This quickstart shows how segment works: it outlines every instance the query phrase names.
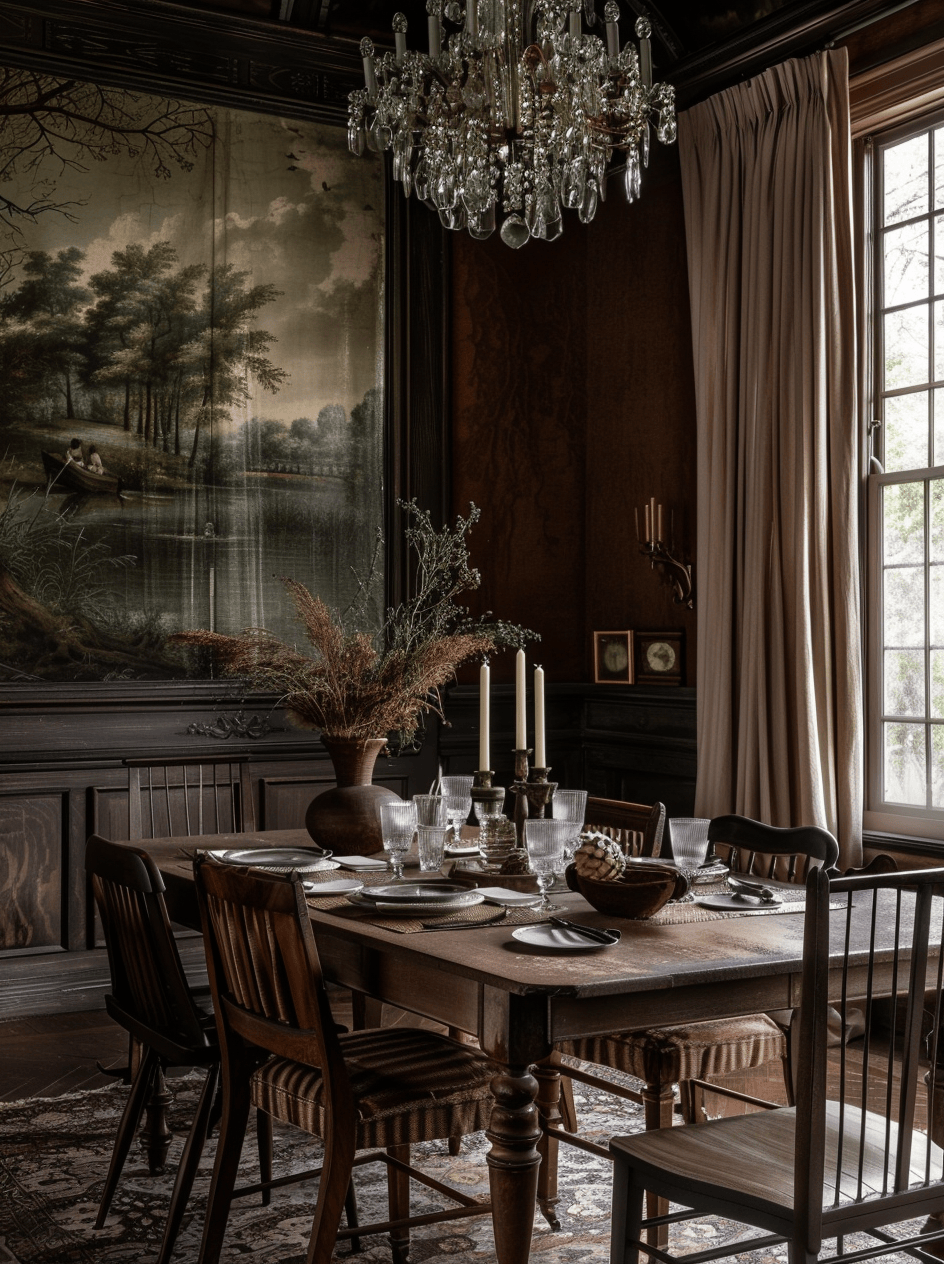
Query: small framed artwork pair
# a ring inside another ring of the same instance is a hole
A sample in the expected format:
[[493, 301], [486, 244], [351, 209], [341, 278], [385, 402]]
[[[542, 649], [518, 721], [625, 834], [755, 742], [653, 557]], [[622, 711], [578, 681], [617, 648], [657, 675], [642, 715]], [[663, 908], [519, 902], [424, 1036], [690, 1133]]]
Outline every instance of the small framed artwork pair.
[[602, 631], [594, 633], [594, 682], [606, 684], [637, 684], [680, 685], [684, 683], [684, 630], [643, 632], [637, 631]]

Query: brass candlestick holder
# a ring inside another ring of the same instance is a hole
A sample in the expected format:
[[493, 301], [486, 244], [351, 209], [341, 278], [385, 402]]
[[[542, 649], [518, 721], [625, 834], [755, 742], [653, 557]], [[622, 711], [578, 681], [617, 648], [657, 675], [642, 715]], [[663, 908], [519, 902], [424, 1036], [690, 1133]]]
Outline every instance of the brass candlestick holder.
[[502, 811], [506, 792], [503, 787], [493, 785], [494, 770], [477, 770], [473, 776], [473, 785], [471, 791], [471, 796], [475, 810], [476, 818], [480, 823], [489, 816], [498, 816]]
[[649, 558], [651, 568], [658, 566], [667, 577], [673, 589], [673, 599], [676, 604], [681, 604], [690, 609], [694, 609], [694, 596], [692, 574], [692, 567], [673, 556], [664, 542], [657, 540], [650, 540], [640, 543], [640, 551], [642, 555]]
[[546, 807], [552, 800], [558, 784], [548, 781], [549, 768], [528, 768], [528, 757], [531, 750], [514, 750], [516, 780], [508, 787], [516, 796], [514, 819], [516, 828], [518, 848], [525, 848], [524, 823], [526, 819], [535, 819], [544, 817]]

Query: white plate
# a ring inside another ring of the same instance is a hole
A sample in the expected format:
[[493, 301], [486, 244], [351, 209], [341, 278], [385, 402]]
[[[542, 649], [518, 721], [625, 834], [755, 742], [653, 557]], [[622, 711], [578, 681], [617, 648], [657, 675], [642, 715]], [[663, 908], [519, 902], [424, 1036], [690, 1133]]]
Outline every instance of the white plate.
[[461, 910], [483, 902], [483, 897], [473, 890], [465, 893], [463, 897], [452, 902], [438, 901], [434, 902], [418, 901], [411, 903], [387, 903], [365, 898], [365, 892], [359, 892], [349, 896], [349, 902], [365, 909], [369, 909], [375, 913], [390, 917], [408, 917], [434, 915], [443, 915]]
[[563, 953], [602, 950], [614, 946], [600, 943], [591, 940], [577, 932], [560, 927], [544, 924], [520, 927], [512, 931], [512, 937], [522, 943], [548, 951]]
[[340, 879], [323, 882], [307, 881], [303, 883], [305, 893], [315, 897], [341, 895], [349, 895], [361, 890], [364, 884], [356, 879]]
[[488, 902], [509, 907], [535, 907], [543, 901], [540, 893], [530, 892], [523, 892], [498, 886], [496, 887], [478, 887], [478, 891]]
[[364, 898], [371, 901], [390, 903], [453, 903], [470, 893], [470, 887], [456, 884], [421, 882], [401, 882], [392, 885], [373, 886], [364, 891]]
[[242, 866], [246, 866], [280, 872], [308, 872], [339, 868], [339, 862], [303, 849], [271, 847], [273, 848], [254, 848], [232, 849], [210, 852], [212, 856], [224, 863]]
[[341, 867], [357, 870], [374, 871], [388, 868], [388, 862], [386, 858], [379, 858], [371, 856], [337, 856], [333, 857]]
[[782, 905], [782, 901], [779, 897], [773, 901], [765, 900], [746, 894], [725, 894], [697, 896], [694, 901], [698, 906], [725, 912], [753, 910], [765, 908], [777, 908]]

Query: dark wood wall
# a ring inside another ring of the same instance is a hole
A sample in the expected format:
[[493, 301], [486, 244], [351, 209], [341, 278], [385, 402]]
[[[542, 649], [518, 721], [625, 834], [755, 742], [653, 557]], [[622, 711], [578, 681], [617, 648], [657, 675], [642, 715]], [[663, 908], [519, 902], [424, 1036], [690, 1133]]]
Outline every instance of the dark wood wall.
[[[672, 601], [671, 590], [638, 552], [633, 512], [654, 495], [675, 518], [676, 534], [691, 556], [695, 543], [695, 417], [689, 305], [678, 150], [654, 146], [640, 201], [628, 206], [615, 182], [591, 226], [566, 211], [564, 235], [553, 243], [533, 242], [513, 252], [495, 236], [483, 243], [455, 233], [452, 244], [453, 506], [462, 511], [472, 499], [484, 512], [473, 555], [486, 576], [477, 606], [533, 628], [543, 639], [528, 655], [543, 664], [551, 681], [592, 682], [593, 630], [684, 629], [687, 635], [688, 685], [695, 685], [695, 615]], [[495, 661], [495, 679], [511, 679], [510, 655]]]

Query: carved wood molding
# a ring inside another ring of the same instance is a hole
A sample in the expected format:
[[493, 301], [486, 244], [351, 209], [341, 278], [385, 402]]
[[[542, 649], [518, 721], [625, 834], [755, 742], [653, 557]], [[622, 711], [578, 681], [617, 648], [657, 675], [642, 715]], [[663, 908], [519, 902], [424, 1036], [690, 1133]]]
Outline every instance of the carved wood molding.
[[131, 4], [93, 0], [45, 0], [43, 4], [5, 0], [0, 5], [0, 54], [8, 62], [56, 73], [76, 74], [105, 83], [269, 111], [288, 110], [296, 117], [341, 124], [346, 118], [348, 93], [361, 83], [360, 61], [353, 42], [328, 40], [314, 32], [189, 8], [156, 0]]

